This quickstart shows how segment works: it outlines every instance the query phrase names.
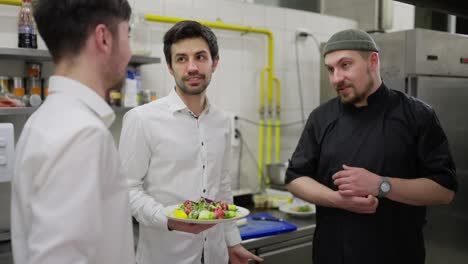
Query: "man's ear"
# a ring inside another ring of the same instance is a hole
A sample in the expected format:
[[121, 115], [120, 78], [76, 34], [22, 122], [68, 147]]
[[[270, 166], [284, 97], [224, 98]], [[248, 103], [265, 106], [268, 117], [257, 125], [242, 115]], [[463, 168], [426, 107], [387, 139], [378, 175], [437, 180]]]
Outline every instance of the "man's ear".
[[172, 66], [168, 63], [167, 65], [168, 71], [169, 69], [170, 74], [174, 76], [174, 74]]
[[376, 52], [372, 52], [369, 57], [371, 69], [374, 70], [378, 69], [379, 59], [379, 54]]
[[212, 68], [212, 72], [216, 72], [215, 71], [218, 65], [219, 60], [219, 56], [214, 59], [213, 60]]
[[103, 24], [100, 24], [95, 27], [95, 29], [93, 33], [97, 49], [101, 51], [108, 52], [110, 52], [112, 47], [112, 35], [107, 26]]

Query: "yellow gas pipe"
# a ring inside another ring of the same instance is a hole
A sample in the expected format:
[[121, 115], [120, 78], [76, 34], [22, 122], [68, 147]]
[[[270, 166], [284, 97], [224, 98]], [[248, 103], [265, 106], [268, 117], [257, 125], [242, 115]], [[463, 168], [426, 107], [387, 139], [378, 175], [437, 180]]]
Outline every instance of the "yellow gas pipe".
[[17, 6], [21, 6], [22, 5], [22, 1], [20, 0], [0, 0], [0, 4], [13, 5]]
[[280, 104], [281, 100], [281, 84], [279, 79], [275, 77], [274, 79], [276, 86], [276, 113], [275, 134], [275, 162], [278, 163], [280, 162], [280, 149], [281, 127], [281, 119], [280, 121], [281, 108]]
[[264, 155], [263, 151], [264, 147], [264, 134], [265, 116], [264, 112], [265, 112], [264, 98], [265, 92], [264, 93], [265, 81], [265, 72], [269, 71], [269, 67], [264, 67], [261, 72], [260, 85], [260, 91], [259, 114], [259, 138], [258, 147], [259, 151], [258, 156], [258, 180], [261, 188], [263, 189], [268, 182], [269, 179], [267, 177], [263, 177], [265, 172], [263, 172], [264, 168], [263, 166], [264, 162]]
[[[272, 126], [273, 98], [273, 82], [275, 78], [273, 74], [274, 70], [274, 54], [273, 35], [271, 31], [267, 29], [258, 28], [229, 24], [218, 21], [214, 22], [208, 21], [196, 20], [200, 23], [209, 27], [213, 28], [244, 32], [249, 33], [254, 33], [265, 34], [268, 38], [268, 66], [262, 70], [259, 113], [260, 117], [259, 124], [260, 125], [259, 132], [259, 145], [258, 176], [261, 184], [265, 180], [263, 171], [264, 165], [264, 128], [265, 124], [264, 105], [264, 75], [267, 70], [268, 74], [268, 94], [267, 98], [269, 119], [268, 118], [267, 143], [267, 162], [271, 163]], [[161, 22], [166, 23], [176, 23], [187, 19], [172, 17], [155, 15], [151, 14], [146, 14], [145, 17], [147, 21]], [[279, 115], [277, 115], [275, 136], [276, 136], [275, 146], [276, 152], [276, 161], [278, 162], [280, 159], [279, 155], [280, 139]], [[278, 113], [280, 102], [280, 97], [277, 96], [276, 104], [277, 112]], [[279, 79], [278, 82], [277, 92], [279, 94]]]

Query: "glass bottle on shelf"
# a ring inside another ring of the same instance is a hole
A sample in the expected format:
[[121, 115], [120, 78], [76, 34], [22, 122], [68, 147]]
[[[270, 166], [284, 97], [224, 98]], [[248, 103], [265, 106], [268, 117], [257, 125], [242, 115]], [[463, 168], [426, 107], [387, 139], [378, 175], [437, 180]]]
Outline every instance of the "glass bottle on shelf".
[[18, 25], [18, 47], [23, 48], [30, 48], [37, 49], [37, 37], [35, 23], [32, 12], [31, 0], [23, 0], [22, 5], [19, 12]]
[[133, 13], [131, 20], [131, 33], [130, 44], [133, 55], [137, 55], [148, 56], [151, 54], [150, 41], [150, 33], [148, 23], [147, 23], [143, 14]]

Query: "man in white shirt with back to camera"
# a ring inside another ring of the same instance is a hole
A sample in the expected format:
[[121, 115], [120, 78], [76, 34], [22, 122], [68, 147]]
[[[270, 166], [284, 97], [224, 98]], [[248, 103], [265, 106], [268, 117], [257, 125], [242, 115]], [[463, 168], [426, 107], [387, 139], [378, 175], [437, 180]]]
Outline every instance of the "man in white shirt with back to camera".
[[137, 248], [137, 264], [161, 263], [198, 264], [248, 263], [248, 259], [263, 261], [240, 245], [241, 240], [237, 226], [233, 222], [214, 225], [191, 224], [168, 220], [164, 214], [166, 206], [182, 203], [186, 200], [198, 200], [201, 196], [217, 201], [221, 200], [232, 202], [229, 171], [230, 133], [230, 120], [224, 112], [210, 104], [206, 96], [206, 89], [217, 66], [219, 58], [216, 36], [209, 28], [194, 21], [183, 21], [174, 25], [164, 36], [164, 51], [169, 72], [175, 77], [175, 87], [168, 96], [151, 103], [134, 108], [125, 115], [119, 149], [130, 188], [130, 200], [132, 213], [139, 223], [139, 240]]
[[108, 89], [121, 85], [125, 77], [126, 68], [131, 55], [129, 45], [129, 19], [131, 10], [127, 0], [101, 0], [97, 1], [81, 0], [43, 0], [36, 3], [34, 14], [38, 29], [48, 48], [55, 64], [54, 74], [49, 80], [49, 95], [42, 106], [30, 117], [24, 127], [18, 143], [12, 185], [12, 245], [14, 261], [18, 264], [62, 264], [66, 263], [95, 264], [129, 264], [135, 262], [128, 192], [120, 165], [118, 152], [109, 128], [115, 118], [114, 113], [104, 99]]

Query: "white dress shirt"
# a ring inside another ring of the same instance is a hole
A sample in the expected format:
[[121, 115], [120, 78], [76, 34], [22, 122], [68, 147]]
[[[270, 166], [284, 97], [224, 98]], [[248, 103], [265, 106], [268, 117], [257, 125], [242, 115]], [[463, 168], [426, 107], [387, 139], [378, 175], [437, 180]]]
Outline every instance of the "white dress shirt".
[[120, 165], [118, 152], [108, 128], [115, 118], [113, 111], [99, 95], [89, 88], [78, 82], [64, 77], [52, 76], [49, 83], [50, 94], [45, 102], [28, 120], [24, 127], [18, 143], [12, 183], [12, 211], [11, 220], [13, 255], [16, 264], [62, 264], [66, 263], [87, 264], [124, 264], [135, 263], [132, 231], [128, 192]]
[[201, 196], [214, 200], [224, 200], [232, 202], [232, 195], [230, 187], [229, 163], [230, 141], [230, 121], [224, 112], [208, 104], [199, 118], [195, 118], [174, 90], [168, 96], [148, 104], [134, 108], [126, 114], [124, 118], [119, 150], [130, 188], [130, 202], [132, 213], [140, 224], [137, 251], [137, 264], [164, 263], [191, 264], [200, 263], [203, 250], [205, 264], [220, 264], [228, 262], [227, 246], [238, 245], [241, 241], [238, 229], [233, 223], [219, 224], [197, 235], [176, 231], [168, 231], [164, 207], [181, 203], [187, 200], [198, 200]]

